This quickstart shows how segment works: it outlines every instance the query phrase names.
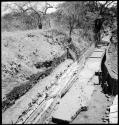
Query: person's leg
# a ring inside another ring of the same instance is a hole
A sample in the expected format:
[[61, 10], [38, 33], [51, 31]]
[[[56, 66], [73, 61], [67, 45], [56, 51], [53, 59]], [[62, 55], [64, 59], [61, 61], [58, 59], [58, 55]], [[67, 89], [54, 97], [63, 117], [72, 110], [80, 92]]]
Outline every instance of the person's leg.
[[98, 33], [98, 43], [100, 43], [100, 30]]
[[98, 40], [97, 33], [95, 33], [95, 47], [97, 47], [97, 42]]

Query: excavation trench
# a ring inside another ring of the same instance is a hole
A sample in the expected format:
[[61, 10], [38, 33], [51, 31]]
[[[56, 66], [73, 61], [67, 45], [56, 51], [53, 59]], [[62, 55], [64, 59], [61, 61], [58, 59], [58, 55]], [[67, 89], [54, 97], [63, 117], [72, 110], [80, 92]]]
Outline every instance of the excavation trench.
[[[105, 124], [103, 123], [109, 124], [111, 119], [110, 118], [110, 107], [112, 106], [115, 96], [116, 95], [118, 90], [116, 89], [118, 88], [117, 86], [116, 79], [112, 78], [107, 69], [106, 64], [105, 66], [106, 58], [106, 50], [102, 60], [101, 65], [101, 70], [100, 72], [96, 72], [95, 75], [98, 76], [98, 84], [95, 84], [95, 88], [91, 97], [91, 99], [88, 106], [88, 110], [86, 111], [80, 112], [78, 116], [71, 122], [70, 122], [71, 124], [84, 123], [100, 123]], [[114, 119], [115, 121], [113, 122], [117, 121], [118, 120]]]
[[[60, 102], [59, 105], [63, 99], [64, 100], [66, 100], [62, 98], [67, 98], [68, 93], [72, 90], [72, 88], [74, 89], [73, 91], [74, 91], [72, 95], [74, 94], [73, 98], [70, 94], [69, 95], [69, 97], [71, 97], [71, 99], [77, 100], [77, 96], [75, 99], [75, 95], [78, 95], [83, 99], [83, 94], [85, 95], [84, 93], [87, 93], [89, 99], [88, 99], [89, 101], [91, 97], [90, 95], [92, 95], [94, 88], [93, 82], [90, 82], [91, 79], [95, 76], [95, 72], [101, 72], [100, 71], [100, 58], [97, 58], [98, 57], [94, 54], [91, 55], [90, 54], [92, 50], [94, 50], [93, 47], [95, 46], [91, 46], [89, 50], [84, 53], [79, 62], [80, 64], [80, 65], [76, 63], [72, 64], [68, 69], [66, 73], [59, 79], [57, 84], [56, 86], [50, 94], [48, 95], [49, 97], [44, 99], [43, 103], [42, 101], [42, 107], [41, 104], [37, 105], [37, 107], [27, 120], [24, 119], [26, 119], [24, 115], [23, 117], [25, 122], [24, 122], [25, 124], [30, 123], [46, 123], [48, 120], [48, 124], [50, 121], [47, 119], [51, 119], [49, 118], [53, 117], [53, 112], [55, 111], [55, 107], [57, 107], [58, 106], [58, 102]], [[55, 118], [54, 116], [54, 122], [58, 123], [59, 122], [64, 122], [71, 123], [72, 119], [71, 121], [66, 119], [59, 118]], [[82, 106], [81, 107], [79, 106], [80, 100], [77, 105], [76, 103], [76, 110], [74, 107], [74, 110], [79, 111], [79, 110], [83, 105], [83, 107], [87, 106], [87, 104], [81, 102]], [[105, 48], [100, 51], [97, 48], [95, 51], [98, 55], [99, 56], [101, 56], [101, 61], [104, 51]], [[88, 70], [84, 70], [82, 73], [82, 75], [80, 75], [80, 71], [82, 71], [82, 67], [84, 67], [85, 65], [88, 69]], [[82, 94], [76, 92], [81, 91], [81, 87], [83, 87], [85, 88], [83, 93]], [[77, 86], [76, 88], [74, 84], [76, 81], [81, 82], [81, 83], [79, 88], [77, 82], [76, 85]], [[81, 76], [75, 80], [74, 81], [75, 77], [72, 81], [71, 78], [74, 76], [79, 76], [77, 75]], [[95, 64], [95, 66], [92, 62], [95, 58], [92, 58], [96, 56]], [[87, 89], [88, 91], [90, 87], [91, 94], [89, 91], [89, 95], [87, 92]], [[76, 115], [77, 117], [77, 112], [72, 118], [75, 119]], [[73, 100], [69, 100], [69, 105], [70, 103], [71, 102], [73, 102]], [[88, 61], [89, 64], [86, 63], [85, 60], [89, 60]], [[71, 105], [70, 105], [65, 106], [70, 108]], [[23, 123], [22, 119], [21, 121], [17, 123]], [[80, 70], [78, 73], [77, 69]], [[83, 82], [77, 80], [81, 80], [82, 78], [82, 81]], [[102, 53], [101, 55], [99, 54], [100, 52]], [[84, 101], [82, 102], [85, 102], [85, 98]], [[88, 57], [90, 58], [88, 59], [87, 59]], [[89, 70], [89, 73], [87, 71]], [[78, 90], [76, 90], [75, 89], [77, 89], [78, 88]], [[88, 56], [90, 55], [90, 57]], [[101, 73], [97, 73], [99, 74]], [[32, 121], [31, 119], [32, 117]], [[87, 84], [88, 82], [88, 85]], [[74, 93], [75, 92], [77, 93]], [[27, 115], [26, 116], [27, 118]]]
[[[95, 48], [94, 52], [90, 55], [85, 64], [83, 70], [82, 68], [81, 72], [77, 73], [78, 78], [79, 79], [74, 82], [72, 87], [70, 89], [64, 96], [61, 100], [59, 106], [57, 106], [56, 111], [55, 110], [52, 116], [52, 121], [57, 122], [55, 123], [67, 121], [70, 123], [72, 123], [75, 118], [77, 118], [77, 115], [81, 113], [80, 112], [88, 110], [88, 109], [89, 106], [90, 108], [90, 101], [95, 94], [94, 93], [96, 85], [100, 86], [101, 79], [102, 77], [100, 75], [102, 74], [101, 71], [101, 62], [103, 62], [103, 55], [104, 57], [106, 47], [103, 46], [99, 49], [97, 49]], [[97, 74], [99, 75], [99, 76], [94, 75]], [[85, 110], [81, 110], [82, 108], [84, 109]], [[101, 89], [100, 87], [100, 89], [98, 88], [100, 91]], [[83, 107], [87, 107], [87, 108], [84, 108]], [[101, 104], [103, 102], [102, 100]]]

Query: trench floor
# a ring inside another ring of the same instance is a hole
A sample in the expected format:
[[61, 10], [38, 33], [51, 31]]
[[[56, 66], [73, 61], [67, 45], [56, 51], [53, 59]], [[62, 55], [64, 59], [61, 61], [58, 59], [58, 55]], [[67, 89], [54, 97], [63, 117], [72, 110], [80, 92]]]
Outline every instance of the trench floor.
[[[80, 112], [78, 116], [73, 120], [71, 124], [75, 124], [73, 123], [77, 124], [84, 123], [88, 124], [89, 123], [94, 123], [92, 124], [96, 123], [105, 124], [107, 123], [108, 125], [108, 117], [109, 113], [107, 108], [111, 106], [114, 98], [115, 97], [111, 96], [107, 97], [106, 94], [105, 95], [102, 91], [102, 89], [101, 85], [95, 85], [95, 89], [93, 93], [89, 104], [88, 109], [87, 111]], [[103, 120], [104, 119], [106, 120]]]

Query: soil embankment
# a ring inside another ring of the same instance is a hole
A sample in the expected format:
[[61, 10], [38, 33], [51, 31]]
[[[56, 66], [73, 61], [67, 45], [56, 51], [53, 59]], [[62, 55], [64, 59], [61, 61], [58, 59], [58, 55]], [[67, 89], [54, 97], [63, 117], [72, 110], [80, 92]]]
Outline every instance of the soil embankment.
[[[117, 72], [117, 53], [115, 51], [117, 50], [113, 50], [112, 52], [113, 46], [114, 45], [110, 45], [105, 54], [103, 58], [101, 66], [102, 74], [101, 85], [96, 85], [90, 101], [88, 110], [80, 113], [75, 119], [72, 123], [98, 123], [102, 124], [107, 123], [117, 123], [117, 102], [115, 96], [118, 92]], [[115, 97], [116, 104], [113, 104], [114, 99]]]

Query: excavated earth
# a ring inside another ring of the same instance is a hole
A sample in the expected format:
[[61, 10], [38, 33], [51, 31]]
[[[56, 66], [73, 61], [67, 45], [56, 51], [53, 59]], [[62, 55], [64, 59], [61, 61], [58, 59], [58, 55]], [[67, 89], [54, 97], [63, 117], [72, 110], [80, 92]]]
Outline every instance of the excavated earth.
[[[71, 124], [77, 124], [84, 123], [82, 124], [98, 123], [102, 124], [117, 123], [118, 121], [118, 108], [117, 110], [118, 104], [118, 94], [116, 97], [112, 95], [106, 94], [104, 91], [104, 90], [100, 84], [99, 78], [98, 80], [96, 77], [96, 76], [92, 78], [91, 83], [94, 84], [94, 89], [92, 94], [88, 103], [88, 107], [82, 111], [70, 122], [66, 121], [67, 117], [68, 114], [62, 114], [62, 112], [66, 113], [63, 110], [68, 107], [68, 105], [67, 103], [67, 107], [62, 107], [62, 110], [60, 105], [58, 109], [58, 105], [55, 112], [54, 110], [53, 120], [52, 117], [50, 122], [51, 124], [62, 123], [67, 123], [67, 122]], [[117, 66], [114, 70], [114, 66], [117, 65], [116, 61], [117, 59], [117, 56], [115, 60], [110, 62], [109, 60], [110, 58], [108, 57], [106, 61], [110, 63], [112, 64], [109, 64], [113, 67], [112, 70], [116, 72], [113, 76], [113, 77], [117, 78], [116, 76], [117, 70]], [[115, 56], [111, 56], [113, 59], [116, 55], [114, 50], [113, 54], [114, 52]], [[73, 94], [72, 92], [72, 97], [75, 93], [75, 90]], [[66, 98], [62, 100], [65, 100], [68, 98], [63, 97]], [[66, 112], [70, 112], [70, 108], [69, 107], [69, 111]], [[71, 104], [73, 105], [72, 101]], [[74, 107], [69, 106], [72, 108]], [[115, 65], [111, 65], [114, 64], [116, 64]], [[79, 104], [78, 107], [80, 107]], [[67, 102], [70, 103], [69, 101]], [[63, 103], [62, 101], [61, 103]], [[93, 55], [94, 57], [94, 54]]]
[[[16, 87], [26, 84], [28, 81], [27, 77], [28, 78], [32, 75], [45, 71], [46, 68], [37, 68], [36, 64], [40, 64], [39, 63], [57, 58], [63, 55], [65, 52], [62, 45], [59, 45], [61, 41], [65, 40], [66, 39], [65, 34], [57, 32], [56, 31], [56, 30], [53, 31], [54, 35], [54, 39], [50, 38], [52, 34], [51, 31], [46, 31], [33, 30], [29, 31], [11, 33], [5, 32], [2, 35], [2, 101], [6, 99], [6, 95], [10, 93]], [[68, 67], [73, 64], [73, 60], [69, 59], [65, 59], [65, 61], [60, 64], [56, 67], [53, 70], [50, 75], [46, 77], [46, 76], [39, 80], [35, 86], [31, 86], [33, 87], [27, 92], [25, 94], [18, 98], [13, 102], [14, 104], [9, 107], [2, 114], [2, 123], [15, 123], [22, 113], [23, 115], [25, 110], [32, 104], [32, 101], [34, 105], [34, 100], [41, 96], [41, 97], [45, 95], [45, 91], [56, 83], [57, 80], [61, 77], [63, 73], [67, 71]], [[81, 51], [88, 45], [86, 41], [85, 42], [84, 40], [80, 42], [79, 46], [78, 46]], [[75, 38], [76, 38], [80, 37], [79, 36], [78, 34]]]
[[[96, 72], [100, 71], [100, 59], [98, 63], [98, 58], [102, 59], [104, 53], [105, 47], [101, 47], [102, 49], [103, 50], [98, 49], [94, 49], [95, 53], [92, 54], [88, 60], [88, 63], [85, 63], [86, 58], [83, 55], [83, 59], [82, 63], [85, 68], [85, 65], [87, 69], [81, 71], [83, 72], [78, 71], [78, 67], [80, 70], [80, 66], [75, 62], [74, 64], [72, 60], [66, 60], [55, 69], [51, 74], [51, 75], [43, 79], [28, 92], [23, 96], [15, 102], [15, 104], [2, 114], [3, 119], [2, 120], [3, 123], [22, 123], [24, 122], [25, 124], [30, 123], [41, 123], [49, 123], [54, 124], [53, 118], [58, 120], [55, 122], [63, 122], [66, 120], [65, 119], [70, 121], [67, 122], [71, 124], [74, 123], [109, 123], [109, 107], [113, 104], [114, 96], [110, 96], [104, 93], [104, 92], [100, 84], [99, 77], [95, 75], [95, 71]], [[42, 120], [46, 120], [47, 110], [51, 109], [51, 105], [54, 105], [55, 99], [57, 103], [57, 104], [54, 110], [48, 117], [46, 122]], [[62, 107], [65, 103], [66, 109], [64, 106], [63, 109], [62, 111]], [[60, 101], [57, 101], [57, 96]], [[27, 109], [29, 110], [28, 114], [26, 110]], [[71, 78], [75, 78], [73, 80], [69, 79]], [[100, 52], [102, 52], [102, 55], [100, 55]], [[60, 120], [57, 118], [61, 118], [61, 120]], [[95, 59], [96, 58], [95, 62], [93, 59]], [[94, 61], [92, 64], [92, 60]], [[64, 121], [62, 121], [63, 118]], [[67, 90], [69, 89], [70, 91]], [[41, 103], [44, 102], [43, 104]], [[71, 110], [70, 108], [71, 105]], [[78, 110], [81, 109], [80, 111]], [[40, 118], [42, 117], [43, 119]]]

